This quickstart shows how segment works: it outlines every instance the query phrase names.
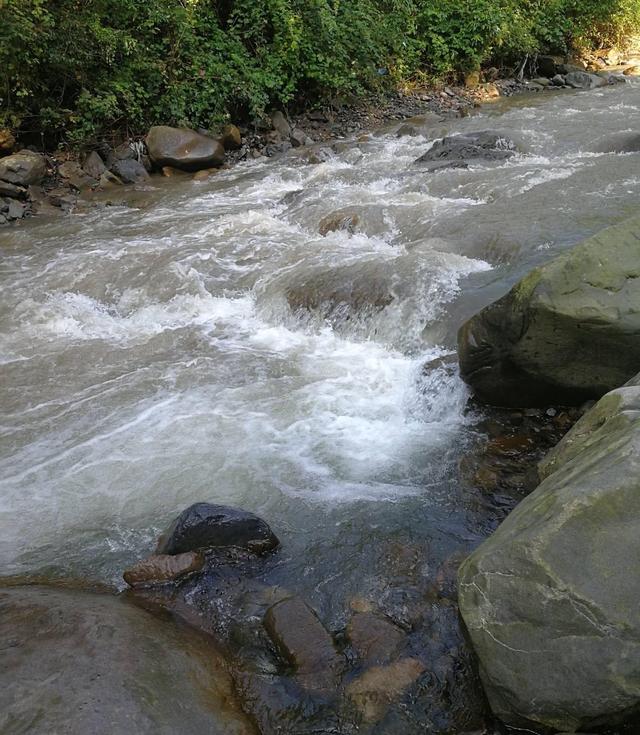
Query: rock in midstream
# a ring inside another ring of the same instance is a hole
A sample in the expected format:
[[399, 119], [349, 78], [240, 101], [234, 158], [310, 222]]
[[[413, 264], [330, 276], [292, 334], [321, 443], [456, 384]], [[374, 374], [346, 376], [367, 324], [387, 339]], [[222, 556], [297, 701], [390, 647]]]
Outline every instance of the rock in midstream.
[[11, 733], [86, 735], [92, 733], [174, 735], [178, 733], [209, 733], [213, 735], [257, 735], [257, 731], [239, 707], [225, 661], [206, 636], [163, 620], [114, 596], [87, 592], [37, 587], [15, 587], [0, 589], [0, 638], [3, 642], [2, 665], [5, 676], [0, 692], [0, 732]]
[[577, 423], [541, 465], [542, 484], [515, 509], [491, 538], [484, 542], [459, 569], [459, 606], [480, 662], [480, 672], [493, 712], [505, 722], [519, 727], [544, 726], [558, 731], [637, 722], [640, 712], [640, 619], [637, 613], [640, 596], [640, 578], [637, 572], [640, 550], [640, 375], [625, 386], [609, 393]]
[[506, 296], [482, 310], [459, 329], [458, 344], [461, 374], [480, 400], [499, 406], [517, 406], [577, 405], [586, 400], [597, 398], [628, 380], [636, 373], [640, 362], [640, 218], [633, 218], [598, 234], [532, 272], [514, 286]]
[[445, 137], [435, 142], [427, 152], [417, 159], [416, 163], [420, 164], [431, 170], [437, 170], [450, 167], [466, 167], [470, 161], [503, 161], [515, 155], [517, 148], [513, 140], [498, 132], [489, 131], [477, 132]]
[[180, 514], [162, 536], [156, 550], [156, 554], [178, 554], [205, 548], [232, 546], [248, 549], [257, 553], [264, 553], [277, 547], [279, 543], [278, 539], [265, 521], [250, 512], [225, 506], [206, 503], [195, 503]]

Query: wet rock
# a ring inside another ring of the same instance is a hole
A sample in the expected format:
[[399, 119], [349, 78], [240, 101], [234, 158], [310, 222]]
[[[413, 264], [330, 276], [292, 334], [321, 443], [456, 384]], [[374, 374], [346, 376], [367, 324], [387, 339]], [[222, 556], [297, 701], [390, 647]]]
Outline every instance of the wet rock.
[[480, 661], [480, 671], [493, 712], [507, 724], [544, 726], [556, 731], [573, 731], [603, 723], [612, 728], [638, 716], [640, 696], [638, 665], [640, 658], [640, 620], [637, 614], [640, 580], [636, 569], [640, 551], [638, 478], [640, 474], [640, 375], [627, 385], [609, 393], [579, 421], [542, 464], [541, 473], [546, 479], [461, 566], [459, 577], [460, 609]]
[[169, 554], [173, 555], [210, 547], [236, 546], [257, 553], [263, 553], [278, 547], [279, 541], [265, 521], [250, 512], [225, 506], [206, 503], [196, 503], [181, 513], [162, 536], [156, 550], [156, 554]]
[[0, 128], [0, 157], [8, 155], [13, 151], [16, 143], [15, 138], [10, 130], [6, 128]]
[[0, 637], [3, 642], [3, 670], [8, 674], [0, 691], [0, 732], [28, 732], [34, 735], [105, 733], [153, 733], [159, 735], [173, 735], [177, 733], [215, 733], [219, 735], [250, 735], [256, 731], [240, 709], [223, 659], [207, 637], [164, 621], [116, 597], [85, 592], [30, 587], [0, 589]]
[[0, 181], [0, 197], [20, 198], [24, 196], [26, 192], [26, 188], [18, 186], [5, 181]]
[[163, 166], [161, 170], [162, 175], [167, 178], [184, 176], [188, 175], [188, 172], [169, 166]]
[[58, 173], [70, 186], [79, 191], [93, 187], [97, 185], [98, 181], [87, 174], [77, 161], [67, 161], [58, 167]]
[[291, 127], [285, 116], [283, 112], [279, 111], [275, 111], [275, 112], [271, 114], [271, 121], [274, 129], [281, 135], [283, 139], [287, 139], [291, 134]]
[[565, 84], [575, 89], [591, 89], [608, 85], [607, 81], [596, 74], [591, 74], [584, 71], [573, 71], [565, 75]]
[[356, 212], [345, 210], [339, 210], [324, 217], [319, 224], [319, 232], [323, 237], [331, 232], [340, 231], [345, 231], [351, 234], [355, 233], [360, 220], [360, 215]]
[[368, 612], [359, 612], [352, 617], [346, 629], [347, 636], [359, 660], [366, 664], [383, 664], [391, 660], [397, 653], [405, 641], [406, 637], [404, 631], [394, 624], [385, 619]]
[[502, 406], [578, 405], [584, 401], [599, 397], [632, 377], [640, 364], [640, 264], [638, 258], [638, 240], [640, 232], [640, 218], [635, 218], [600, 233], [532, 272], [513, 287], [509, 293], [468, 321], [459, 331], [458, 348], [462, 377], [469, 383], [480, 400]]
[[270, 607], [264, 619], [265, 629], [281, 655], [293, 668], [299, 681], [305, 686], [311, 689], [334, 689], [337, 685], [340, 674], [344, 665], [344, 658], [338, 654], [331, 636], [326, 630], [313, 610], [300, 597], [290, 597]]
[[125, 571], [123, 575], [124, 580], [132, 587], [142, 586], [144, 585], [172, 581], [199, 570], [204, 566], [204, 558], [202, 554], [195, 552], [187, 552], [182, 554], [172, 555], [154, 555], [140, 561], [130, 569]]
[[439, 167], [464, 164], [470, 161], [503, 161], [515, 155], [516, 145], [511, 139], [499, 133], [488, 131], [472, 133], [447, 137], [435, 142], [431, 148], [415, 162], [424, 165], [428, 168], [435, 166]]
[[561, 87], [565, 86], [565, 77], [561, 74], [557, 74], [551, 78], [551, 83], [552, 85], [557, 87]]
[[0, 180], [19, 186], [25, 187], [31, 184], [39, 183], [46, 173], [46, 166], [44, 156], [26, 149], [11, 155], [3, 157], [0, 161]]
[[95, 180], [99, 180], [103, 173], [107, 172], [107, 168], [100, 155], [95, 151], [91, 151], [87, 156], [83, 164], [82, 169], [89, 177]]
[[146, 139], [146, 144], [151, 160], [156, 167], [170, 166], [188, 171], [195, 171], [222, 165], [225, 159], [225, 150], [220, 141], [186, 128], [175, 128], [167, 126], [155, 126], [150, 129]]
[[220, 137], [220, 142], [226, 150], [237, 150], [241, 148], [242, 144], [242, 138], [241, 133], [238, 127], [232, 124], [226, 124], [222, 130]]
[[213, 168], [209, 169], [204, 169], [193, 174], [193, 181], [207, 181], [213, 176], [219, 173], [221, 169], [217, 168]]
[[111, 168], [111, 172], [116, 175], [121, 182], [125, 184], [134, 184], [144, 182], [149, 179], [149, 175], [146, 169], [142, 163], [135, 159], [122, 159], [115, 161]]
[[398, 129], [395, 136], [399, 138], [404, 137], [414, 137], [420, 135], [421, 131], [415, 126], [410, 124], [402, 124]]
[[346, 689], [348, 695], [359, 711], [362, 719], [366, 723], [375, 723], [382, 719], [392, 703], [400, 699], [411, 685], [415, 683], [426, 668], [419, 660], [412, 658], [406, 658], [384, 666], [373, 667], [369, 669], [356, 679], [349, 683]]
[[47, 192], [47, 202], [51, 205], [60, 209], [66, 212], [70, 211], [75, 205], [77, 201], [77, 196], [66, 187], [60, 187]]

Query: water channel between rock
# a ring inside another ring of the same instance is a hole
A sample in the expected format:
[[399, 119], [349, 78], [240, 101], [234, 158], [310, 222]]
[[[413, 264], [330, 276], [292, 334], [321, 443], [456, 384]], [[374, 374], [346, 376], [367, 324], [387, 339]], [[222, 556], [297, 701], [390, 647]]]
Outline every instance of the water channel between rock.
[[[465, 119], [428, 123], [418, 136], [397, 138], [391, 129], [342, 146], [324, 163], [310, 164], [296, 151], [278, 160], [242, 164], [207, 181], [157, 181], [136, 194], [133, 207], [113, 206], [55, 220], [36, 220], [0, 233], [0, 406], [0, 565], [3, 575], [86, 578], [121, 588], [121, 570], [149, 552], [158, 533], [183, 507], [200, 500], [240, 506], [263, 516], [282, 540], [282, 548], [265, 568], [264, 579], [305, 596], [333, 630], [345, 626], [347, 611], [368, 600], [409, 626], [424, 605], [424, 591], [450, 558], [465, 554], [490, 532], [517, 498], [489, 498], [461, 476], [458, 465], [478, 433], [476, 416], [466, 410], [467, 391], [455, 373], [424, 364], [455, 351], [455, 333], [462, 320], [502, 294], [528, 270], [581, 239], [636, 212], [640, 186], [640, 153], [614, 153], [623, 137], [639, 132], [640, 84], [630, 83], [583, 93], [552, 93], [499, 103]], [[504, 163], [428, 173], [413, 162], [445, 133], [497, 130], [516, 140], [521, 152]], [[358, 216], [355, 231], [318, 232], [320, 220], [339, 209]]]

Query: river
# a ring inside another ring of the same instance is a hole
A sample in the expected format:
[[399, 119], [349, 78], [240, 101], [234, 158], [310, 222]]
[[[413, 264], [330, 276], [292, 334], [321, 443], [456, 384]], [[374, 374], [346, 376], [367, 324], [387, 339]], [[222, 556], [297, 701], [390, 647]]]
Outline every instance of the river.
[[[311, 165], [296, 151], [280, 159], [243, 163], [204, 182], [155, 179], [129, 206], [109, 206], [55, 219], [40, 218], [1, 231], [0, 380], [0, 566], [3, 574], [87, 578], [121, 588], [121, 571], [150, 550], [158, 533], [183, 507], [200, 500], [237, 505], [264, 516], [284, 543], [271, 577], [304, 593], [334, 627], [343, 623], [347, 602], [355, 597], [398, 600], [394, 579], [406, 572], [405, 549], [414, 549], [420, 559], [411, 574], [428, 578], [447, 557], [475, 546], [498, 520], [460, 476], [457, 465], [478, 432], [474, 415], [465, 411], [467, 390], [455, 373], [423, 365], [455, 351], [455, 332], [464, 319], [503, 293], [521, 274], [585, 237], [636, 212], [640, 193], [640, 154], [602, 153], [623, 133], [639, 132], [640, 84], [633, 83], [580, 93], [557, 92], [516, 98], [487, 106], [471, 117], [428, 124], [419, 136], [396, 138], [393, 128], [376, 132], [365, 142], [348, 142], [323, 163]], [[496, 129], [516, 140], [522, 152], [502, 164], [428, 173], [413, 163], [441, 134]], [[359, 213], [358, 231], [317, 234], [321, 218], [345, 208]]]

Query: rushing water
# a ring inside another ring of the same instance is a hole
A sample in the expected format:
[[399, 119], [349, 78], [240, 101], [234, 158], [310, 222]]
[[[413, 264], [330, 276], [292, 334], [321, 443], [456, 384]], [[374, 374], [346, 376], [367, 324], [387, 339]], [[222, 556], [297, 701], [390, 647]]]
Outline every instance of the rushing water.
[[[244, 163], [206, 182], [154, 180], [131, 207], [114, 206], [53, 220], [38, 219], [0, 233], [2, 299], [0, 308], [1, 402], [0, 565], [3, 574], [42, 573], [88, 577], [117, 584], [124, 566], [148, 552], [158, 531], [180, 510], [198, 499], [233, 504], [264, 515], [283, 540], [281, 582], [305, 588], [330, 615], [341, 615], [332, 603], [354, 594], [380, 594], [380, 571], [370, 550], [395, 541], [429, 550], [421, 574], [458, 549], [472, 545], [487, 531], [456, 466], [475, 428], [465, 413], [466, 391], [458, 378], [438, 369], [423, 371], [424, 363], [455, 350], [455, 331], [463, 319], [501, 294], [521, 274], [563, 248], [637, 210], [640, 193], [640, 154], [600, 153], [620, 133], [639, 131], [640, 85], [628, 84], [585, 93], [551, 93], [497, 104], [472, 117], [424, 127], [424, 136], [396, 138], [392, 129], [347, 146], [324, 163], [309, 165], [295, 152], [279, 160]], [[523, 153], [499, 166], [427, 173], [412, 163], [440, 134], [487, 129], [498, 129], [518, 141]], [[330, 212], [356, 208], [361, 230], [318, 235], [318, 222]]]

